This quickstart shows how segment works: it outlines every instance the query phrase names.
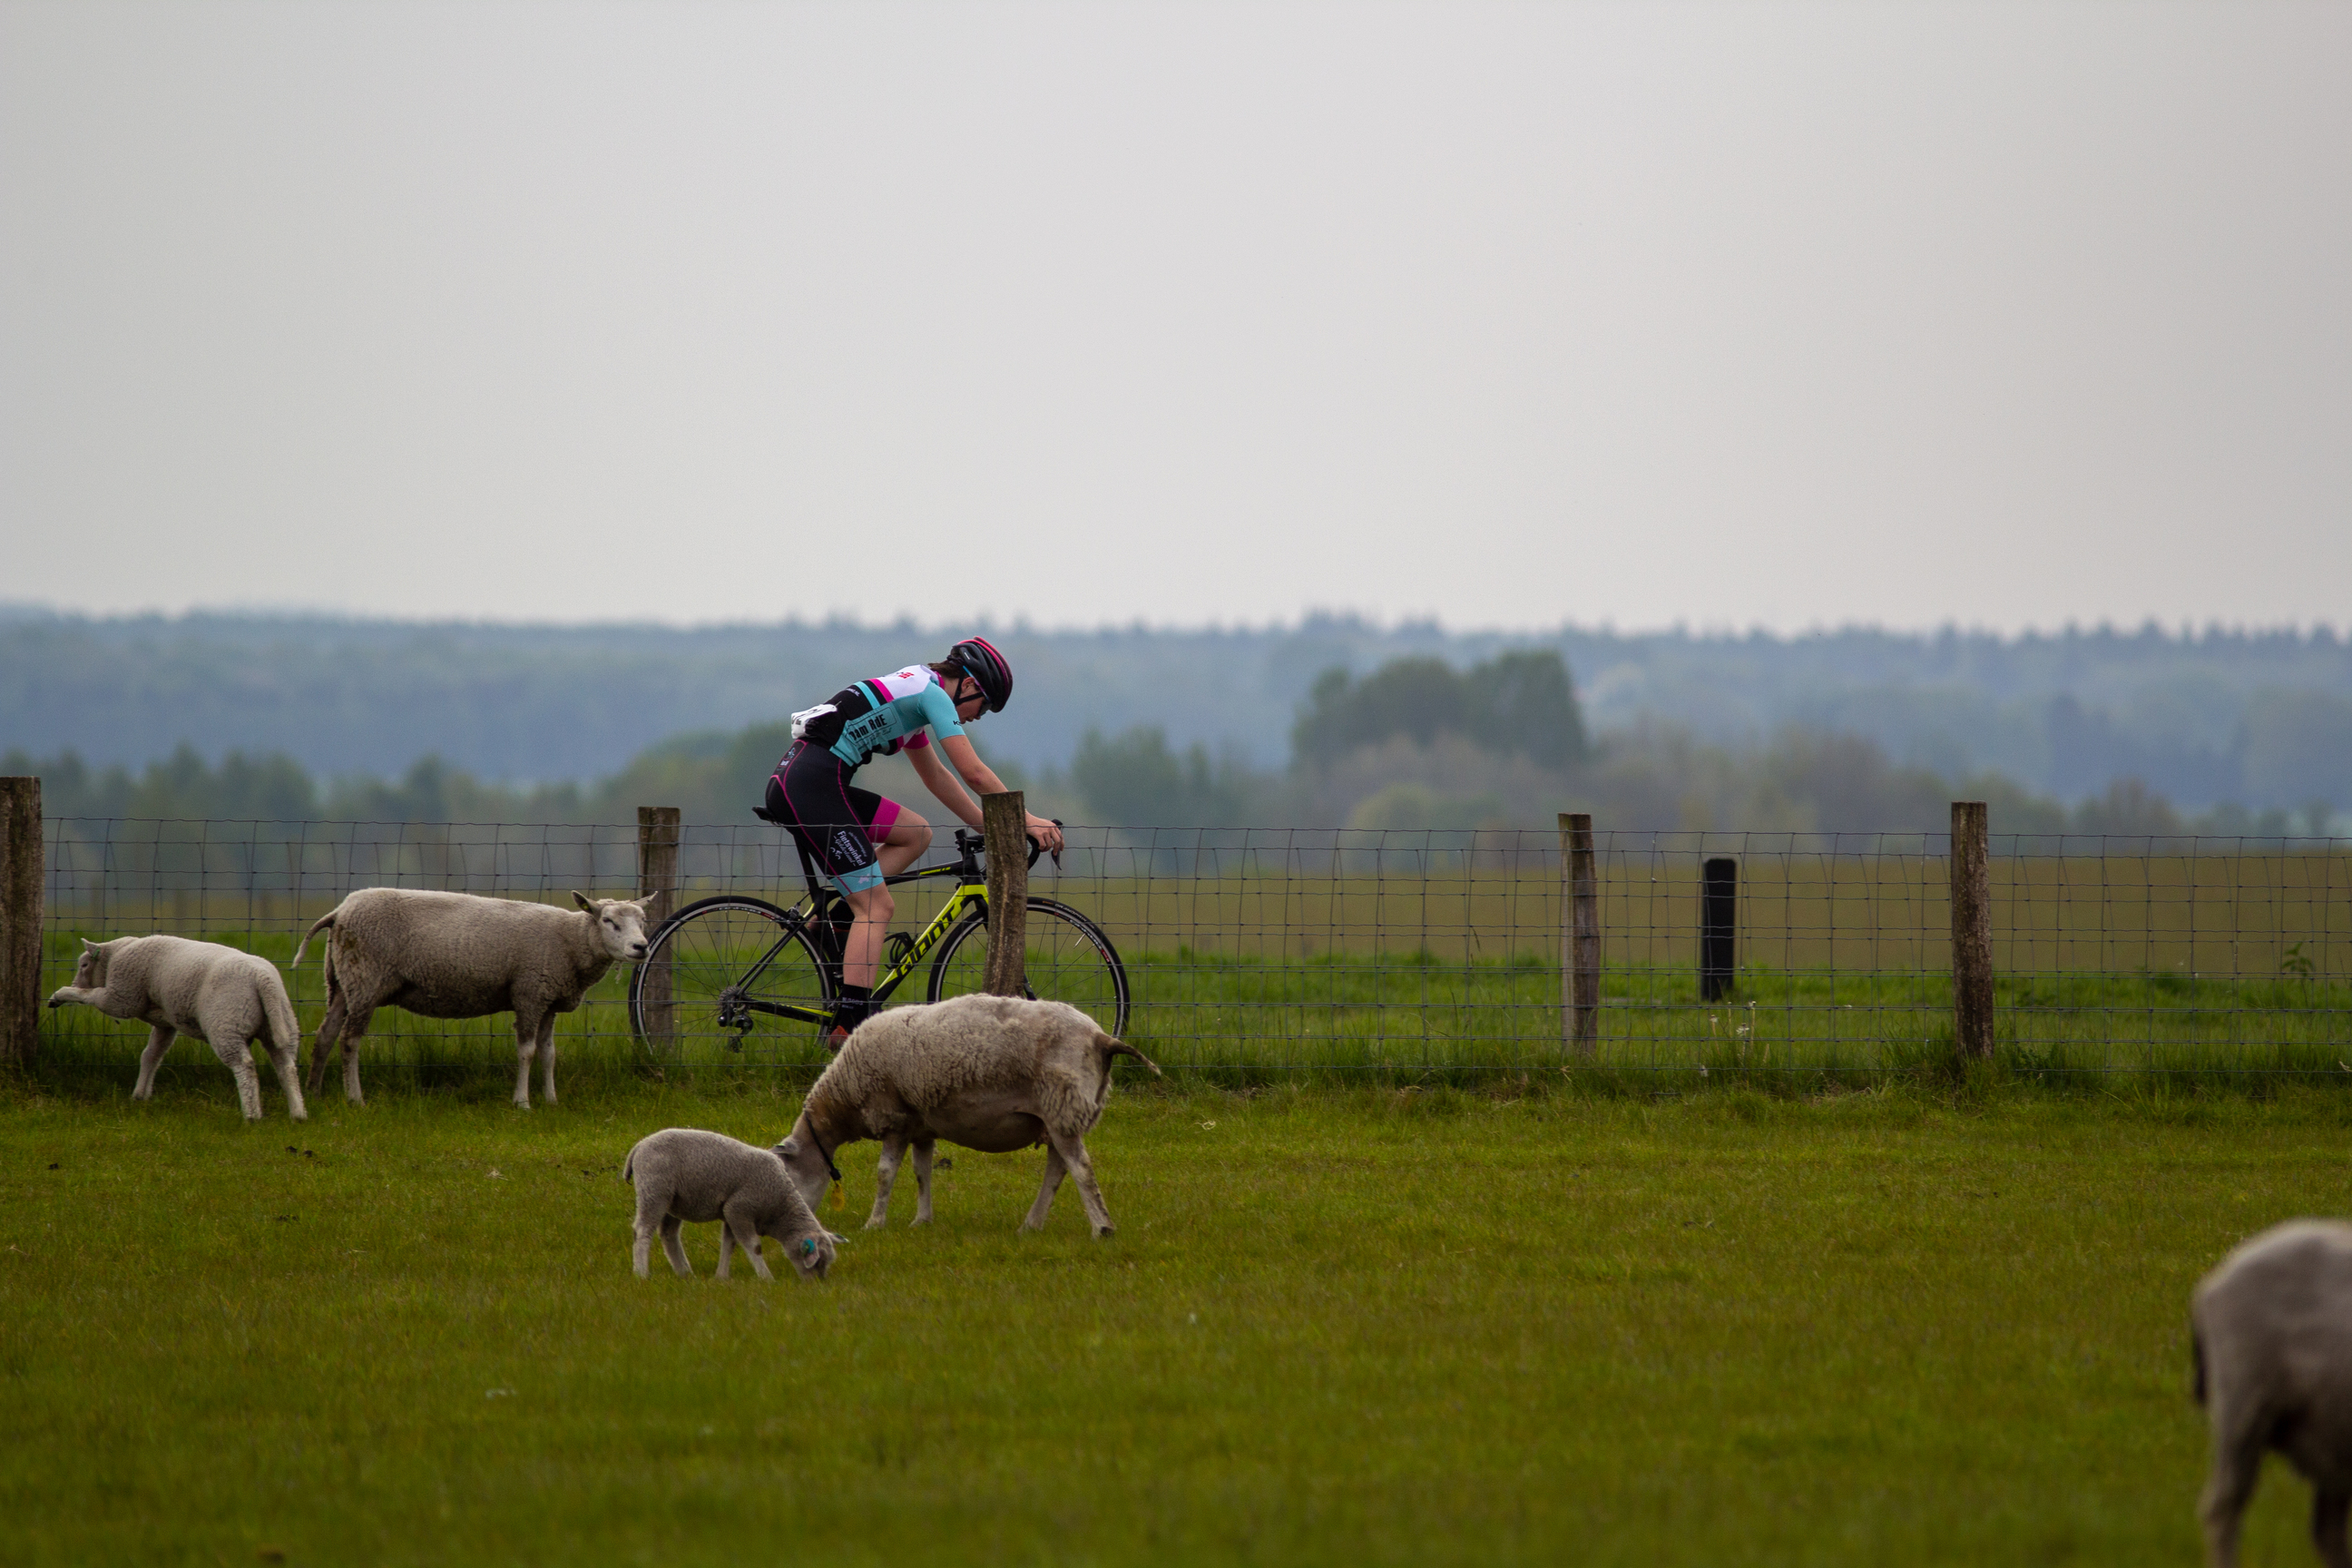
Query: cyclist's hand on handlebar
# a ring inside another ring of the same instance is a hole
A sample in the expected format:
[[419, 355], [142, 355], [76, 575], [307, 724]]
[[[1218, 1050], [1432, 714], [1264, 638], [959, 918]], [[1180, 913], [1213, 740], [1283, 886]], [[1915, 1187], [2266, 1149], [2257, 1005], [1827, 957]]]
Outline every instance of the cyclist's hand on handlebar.
[[1045, 850], [1058, 858], [1065, 847], [1064, 836], [1059, 824], [1030, 813], [1026, 821], [1026, 831], [1029, 837], [1040, 843]]

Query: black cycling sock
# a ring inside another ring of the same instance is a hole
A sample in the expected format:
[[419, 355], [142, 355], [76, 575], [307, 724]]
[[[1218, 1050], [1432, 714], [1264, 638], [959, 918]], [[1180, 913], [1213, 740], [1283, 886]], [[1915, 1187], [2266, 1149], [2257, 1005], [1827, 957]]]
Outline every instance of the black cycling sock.
[[853, 985], [844, 982], [839, 988], [840, 994], [832, 1013], [831, 1022], [833, 1026], [853, 1031], [872, 1012], [871, 987]]

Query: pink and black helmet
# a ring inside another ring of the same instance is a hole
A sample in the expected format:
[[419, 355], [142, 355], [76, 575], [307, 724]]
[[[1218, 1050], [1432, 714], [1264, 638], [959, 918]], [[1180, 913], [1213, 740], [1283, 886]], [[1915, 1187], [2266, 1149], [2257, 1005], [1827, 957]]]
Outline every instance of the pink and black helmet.
[[1013, 684], [1009, 664], [994, 646], [982, 637], [971, 637], [955, 643], [942, 662], [959, 667], [981, 684], [988, 711], [1000, 712], [1008, 702]]

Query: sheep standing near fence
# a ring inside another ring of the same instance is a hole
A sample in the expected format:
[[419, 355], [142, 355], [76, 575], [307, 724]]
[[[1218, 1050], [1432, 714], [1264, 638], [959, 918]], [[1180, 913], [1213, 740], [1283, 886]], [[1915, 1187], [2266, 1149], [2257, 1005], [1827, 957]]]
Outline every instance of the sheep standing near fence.
[[112, 1017], [141, 1020], [151, 1026], [150, 1042], [142, 1054], [133, 1100], [151, 1100], [157, 1069], [178, 1033], [205, 1040], [234, 1075], [243, 1114], [249, 1122], [262, 1117], [259, 1084], [249, 1045], [259, 1038], [285, 1092], [291, 1120], [307, 1119], [298, 1068], [299, 1027], [282, 978], [268, 961], [227, 946], [160, 934], [118, 938], [100, 945], [84, 940], [73, 984], [55, 991], [47, 1001], [51, 1009], [79, 1002]]
[[866, 1228], [883, 1226], [898, 1164], [908, 1146], [915, 1152], [919, 1226], [932, 1218], [929, 1176], [934, 1144], [940, 1139], [984, 1152], [1003, 1152], [1044, 1142], [1048, 1150], [1041, 1190], [1022, 1228], [1042, 1229], [1065, 1172], [1074, 1177], [1096, 1236], [1108, 1238], [1114, 1232], [1082, 1136], [1097, 1123], [1109, 1094], [1113, 1058], [1129, 1055], [1160, 1074], [1143, 1053], [1104, 1033], [1086, 1013], [1063, 1003], [971, 994], [940, 1004], [896, 1008], [870, 1018], [850, 1036], [810, 1091], [791, 1135], [779, 1148], [812, 1204], [835, 1174], [831, 1154], [845, 1143], [877, 1138], [883, 1144], [876, 1197]]
[[641, 958], [646, 952], [645, 912], [641, 903], [572, 894], [577, 911], [530, 902], [420, 889], [373, 889], [353, 892], [307, 931], [292, 961], [298, 966], [310, 937], [331, 930], [323, 960], [329, 1007], [318, 1032], [309, 1077], [313, 1093], [320, 1087], [331, 1046], [341, 1050], [346, 1099], [362, 1103], [356, 1050], [376, 1007], [391, 1005], [426, 1017], [451, 1019], [512, 1012], [518, 1048], [517, 1106], [530, 1108], [530, 1070], [535, 1056], [542, 1068], [542, 1100], [555, 1103], [553, 1033], [557, 1015], [577, 1009], [586, 991], [618, 960]]
[[2314, 1487], [2311, 1531], [2320, 1558], [2332, 1568], [2352, 1568], [2347, 1536], [2347, 1512], [2352, 1512], [2352, 1224], [2300, 1219], [2278, 1226], [2241, 1245], [2196, 1288], [2191, 1310], [2197, 1397], [2207, 1409], [2212, 1434], [2212, 1469], [2200, 1505], [2210, 1564], [2231, 1568], [2237, 1563], [2240, 1518], [2254, 1489], [2264, 1452], [2278, 1449]]

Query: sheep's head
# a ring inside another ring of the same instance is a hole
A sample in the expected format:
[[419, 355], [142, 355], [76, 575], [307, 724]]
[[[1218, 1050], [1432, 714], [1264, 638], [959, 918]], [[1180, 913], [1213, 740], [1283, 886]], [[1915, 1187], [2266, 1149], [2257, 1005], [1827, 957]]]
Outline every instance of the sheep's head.
[[79, 957], [73, 984], [77, 988], [98, 988], [105, 986], [109, 955], [108, 948], [82, 939], [82, 951]]
[[640, 902], [614, 900], [593, 900], [575, 890], [572, 895], [580, 908], [590, 914], [596, 934], [607, 955], [614, 960], [635, 960], [644, 957], [647, 947], [645, 927], [645, 910]]
[[803, 1279], [824, 1279], [836, 1255], [835, 1244], [830, 1232], [822, 1232], [794, 1239], [786, 1244], [786, 1252]]

